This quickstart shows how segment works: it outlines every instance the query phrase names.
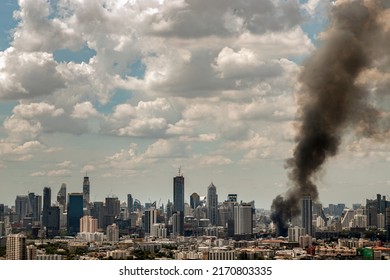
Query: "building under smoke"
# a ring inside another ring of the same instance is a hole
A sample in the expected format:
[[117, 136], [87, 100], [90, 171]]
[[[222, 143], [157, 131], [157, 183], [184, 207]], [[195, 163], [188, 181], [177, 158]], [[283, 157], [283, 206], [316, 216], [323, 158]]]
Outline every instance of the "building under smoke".
[[383, 94], [388, 92], [388, 85], [373, 84], [371, 79], [387, 73], [390, 65], [390, 2], [386, 0], [347, 0], [336, 1], [332, 8], [330, 25], [328, 29], [321, 37], [321, 45], [305, 63], [299, 78], [300, 86], [300, 91], [298, 95], [298, 120], [300, 124], [296, 139], [296, 144], [292, 158], [288, 159], [286, 163], [289, 173], [290, 185], [286, 194], [277, 196], [274, 200], [272, 206], [272, 219], [277, 228], [277, 234], [286, 236], [289, 221], [300, 213], [300, 201], [305, 194], [309, 195], [315, 203], [319, 199], [318, 190], [314, 181], [316, 175], [322, 168], [327, 159], [337, 154], [345, 132], [355, 130], [357, 136], [372, 137], [379, 137], [390, 128], [384, 126], [388, 121], [378, 122], [378, 117], [382, 117], [381, 109], [373, 106], [369, 100], [376, 97], [383, 98]]

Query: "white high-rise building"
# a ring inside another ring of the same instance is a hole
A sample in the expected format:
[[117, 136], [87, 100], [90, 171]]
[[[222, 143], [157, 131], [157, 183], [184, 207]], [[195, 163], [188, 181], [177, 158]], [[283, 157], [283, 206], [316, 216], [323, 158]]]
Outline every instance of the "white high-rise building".
[[367, 226], [367, 215], [357, 214], [353, 216], [355, 217], [350, 221], [350, 228], [366, 228]]
[[152, 225], [150, 236], [156, 237], [159, 238], [167, 238], [167, 230], [165, 226], [165, 224], [160, 223], [156, 223]]
[[108, 225], [107, 228], [106, 233], [107, 239], [107, 241], [112, 242], [118, 242], [119, 240], [119, 228], [115, 223], [111, 225]]
[[19, 233], [17, 234], [11, 234], [7, 236], [6, 247], [6, 259], [9, 260], [26, 260], [27, 258], [26, 235]]
[[377, 213], [377, 228], [380, 229], [384, 229], [385, 227], [385, 215], [383, 213], [379, 213], [378, 215]]
[[150, 234], [152, 229], [153, 224], [157, 223], [157, 211], [155, 208], [151, 208], [144, 211], [144, 225], [145, 233]]
[[291, 242], [299, 242], [299, 239], [300, 237], [305, 235], [305, 229], [301, 227], [295, 226], [296, 227], [292, 227], [288, 228], [288, 241]]

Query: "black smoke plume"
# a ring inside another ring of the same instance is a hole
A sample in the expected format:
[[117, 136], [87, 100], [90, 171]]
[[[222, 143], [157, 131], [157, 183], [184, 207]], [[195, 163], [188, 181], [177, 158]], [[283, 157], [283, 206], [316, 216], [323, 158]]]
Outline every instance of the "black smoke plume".
[[389, 40], [390, 0], [345, 0], [336, 2], [332, 8], [330, 26], [328, 30], [321, 35], [321, 45], [305, 63], [299, 79], [300, 85], [300, 91], [298, 95], [298, 119], [300, 126], [297, 133], [295, 150], [292, 157], [286, 161], [291, 185], [284, 196], [280, 195], [275, 198], [272, 205], [272, 219], [277, 229], [277, 235], [287, 236], [288, 221], [300, 213], [300, 200], [303, 195], [310, 195], [315, 202], [319, 197], [317, 188], [314, 182], [318, 173], [328, 158], [337, 154], [344, 132], [349, 129], [356, 129], [366, 136], [374, 135], [377, 131], [376, 125], [380, 112], [368, 101], [371, 91], [360, 82], [366, 70], [385, 65], [388, 69], [389, 63]]

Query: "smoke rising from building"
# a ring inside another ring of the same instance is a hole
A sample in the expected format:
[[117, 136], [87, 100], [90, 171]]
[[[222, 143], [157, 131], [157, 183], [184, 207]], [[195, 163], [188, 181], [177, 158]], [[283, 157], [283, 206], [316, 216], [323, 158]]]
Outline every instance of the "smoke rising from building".
[[380, 136], [383, 131], [379, 124], [378, 119], [382, 117], [383, 113], [372, 101], [373, 96], [385, 93], [386, 84], [388, 89], [389, 82], [375, 83], [366, 78], [373, 70], [378, 75], [388, 73], [390, 66], [390, 4], [388, 0], [345, 0], [335, 2], [331, 12], [331, 21], [328, 30], [321, 35], [321, 45], [304, 64], [299, 80], [300, 84], [300, 91], [297, 96], [298, 104], [298, 120], [300, 124], [297, 134], [293, 157], [286, 161], [286, 167], [289, 172], [290, 186], [286, 193], [275, 198], [272, 205], [272, 219], [277, 228], [278, 235], [286, 235], [289, 220], [298, 215], [300, 210], [299, 203], [302, 196], [309, 194], [314, 202], [320, 197], [314, 180], [328, 158], [337, 155], [343, 134], [347, 131], [353, 130], [366, 137]]

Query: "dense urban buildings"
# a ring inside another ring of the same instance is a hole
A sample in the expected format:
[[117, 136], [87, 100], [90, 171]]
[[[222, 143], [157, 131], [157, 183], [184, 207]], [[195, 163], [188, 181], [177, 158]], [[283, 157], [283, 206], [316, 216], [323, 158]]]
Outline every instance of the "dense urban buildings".
[[44, 186], [42, 196], [31, 192], [26, 195], [17, 193], [14, 206], [0, 205], [0, 249], [5, 248], [0, 258], [9, 259], [34, 259], [45, 260], [68, 259], [168, 258], [183, 259], [356, 259], [377, 259], [390, 258], [390, 204], [383, 195], [377, 194], [375, 199], [367, 199], [365, 204], [357, 203], [348, 208], [344, 203], [330, 204], [325, 207], [321, 204], [313, 202], [310, 196], [305, 195], [301, 197], [301, 210], [299, 215], [290, 219], [287, 236], [275, 236], [276, 230], [270, 219], [270, 211], [256, 208], [254, 201], [246, 202], [238, 200], [239, 194], [229, 193], [225, 200], [219, 201], [216, 187], [213, 183], [199, 190], [200, 195], [194, 191], [189, 197], [189, 202], [185, 201], [185, 179], [180, 170], [177, 176], [173, 177], [173, 200], [164, 204], [156, 200], [143, 203], [129, 194], [123, 200], [113, 195], [106, 197], [104, 201], [90, 201], [89, 177], [84, 177], [79, 192], [66, 193], [66, 183], [61, 185], [54, 202], [51, 196], [53, 187]]

